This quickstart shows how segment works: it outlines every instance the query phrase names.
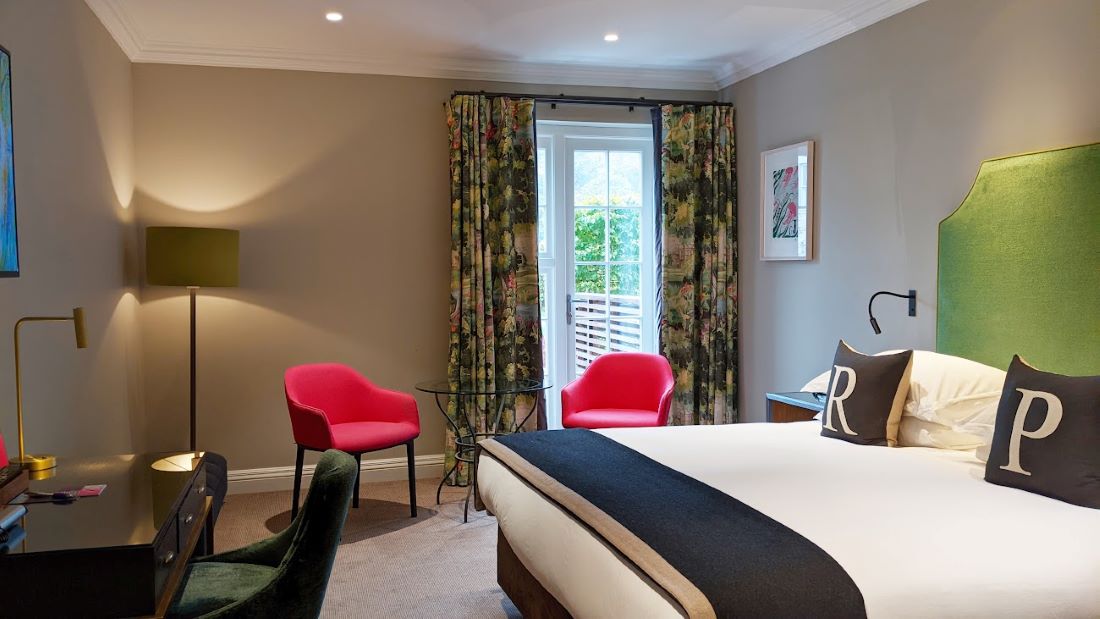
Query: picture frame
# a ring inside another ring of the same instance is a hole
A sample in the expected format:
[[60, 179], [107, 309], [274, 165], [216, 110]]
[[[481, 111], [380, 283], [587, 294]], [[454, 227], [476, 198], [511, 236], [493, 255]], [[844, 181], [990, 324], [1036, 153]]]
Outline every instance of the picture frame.
[[810, 140], [766, 151], [761, 154], [760, 251], [760, 259], [764, 261], [809, 261], [813, 258], [814, 198], [814, 142]]
[[12, 88], [11, 53], [0, 45], [0, 277], [19, 277], [19, 257], [18, 232], [16, 215], [15, 177], [13, 135]]

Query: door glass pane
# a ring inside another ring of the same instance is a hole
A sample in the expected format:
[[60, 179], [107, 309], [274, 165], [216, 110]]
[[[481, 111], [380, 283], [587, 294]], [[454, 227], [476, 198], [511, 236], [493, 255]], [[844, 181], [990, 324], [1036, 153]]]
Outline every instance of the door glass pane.
[[608, 336], [610, 350], [618, 352], [636, 352], [641, 351], [641, 318], [632, 319], [611, 319]]
[[612, 151], [610, 155], [609, 166], [609, 183], [610, 189], [609, 204], [613, 206], [627, 205], [638, 206], [642, 205], [643, 186], [642, 154], [638, 152], [618, 152]]
[[592, 206], [607, 205], [608, 188], [607, 151], [579, 151], [574, 152], [574, 172], [573, 185], [575, 206]]
[[542, 352], [543, 368], [550, 368], [549, 350], [550, 340], [551, 340], [549, 326], [549, 309], [547, 305], [548, 286], [551, 278], [542, 267], [538, 275], [539, 283], [539, 304]]
[[606, 267], [602, 265], [578, 265], [575, 269], [575, 291], [578, 292], [576, 302], [584, 302], [583, 294], [597, 294], [602, 295], [606, 293]]
[[606, 225], [607, 209], [598, 209], [586, 208], [575, 210], [574, 231], [575, 250], [574, 255], [575, 260], [581, 262], [605, 260], [606, 232]]
[[630, 264], [628, 265], [615, 265], [611, 266], [611, 294], [627, 296], [636, 298], [640, 296], [640, 264]]
[[641, 257], [640, 247], [641, 229], [641, 210], [636, 208], [628, 209], [618, 208], [620, 209], [610, 209], [610, 259], [614, 261], [640, 261]]
[[548, 250], [548, 227], [549, 215], [547, 205], [547, 190], [546, 148], [537, 148], [537, 241], [539, 254], [545, 254]]
[[579, 376], [591, 363], [597, 357], [608, 351], [608, 322], [604, 320], [587, 320], [576, 322], [575, 353], [575, 373]]
[[539, 207], [547, 205], [547, 171], [546, 162], [547, 152], [545, 148], [537, 148], [537, 198]]

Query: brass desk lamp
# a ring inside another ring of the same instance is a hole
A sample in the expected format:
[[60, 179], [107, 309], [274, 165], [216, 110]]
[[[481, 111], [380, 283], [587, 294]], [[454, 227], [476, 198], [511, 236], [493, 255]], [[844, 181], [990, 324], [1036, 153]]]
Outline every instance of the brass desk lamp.
[[78, 307], [73, 309], [72, 317], [25, 317], [18, 320], [14, 328], [14, 343], [17, 410], [17, 425], [19, 456], [14, 461], [30, 471], [40, 471], [54, 468], [56, 464], [56, 456], [48, 455], [26, 455], [24, 445], [23, 416], [22, 406], [19, 334], [21, 326], [27, 322], [55, 322], [72, 321], [74, 325], [77, 349], [87, 348], [86, 333], [83, 308]]

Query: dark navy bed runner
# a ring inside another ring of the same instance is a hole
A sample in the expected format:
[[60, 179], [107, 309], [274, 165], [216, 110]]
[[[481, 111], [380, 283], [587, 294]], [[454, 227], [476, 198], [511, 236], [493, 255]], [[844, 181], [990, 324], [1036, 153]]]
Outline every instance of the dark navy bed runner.
[[863, 595], [844, 569], [827, 553], [800, 534], [738, 500], [589, 429], [570, 429], [516, 434], [494, 440], [625, 527], [690, 582], [709, 600], [717, 617], [866, 617]]

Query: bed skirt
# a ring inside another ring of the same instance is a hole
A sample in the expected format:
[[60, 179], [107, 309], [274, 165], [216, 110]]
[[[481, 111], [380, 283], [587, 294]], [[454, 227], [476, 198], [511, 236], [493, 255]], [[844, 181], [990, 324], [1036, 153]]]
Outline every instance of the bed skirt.
[[513, 550], [503, 531], [498, 526], [497, 553], [497, 582], [525, 619], [571, 619], [571, 615], [550, 592], [546, 590], [538, 580], [523, 564]]

